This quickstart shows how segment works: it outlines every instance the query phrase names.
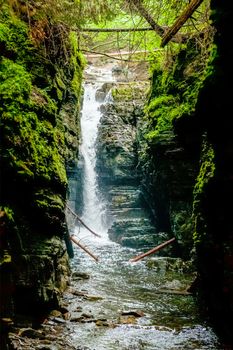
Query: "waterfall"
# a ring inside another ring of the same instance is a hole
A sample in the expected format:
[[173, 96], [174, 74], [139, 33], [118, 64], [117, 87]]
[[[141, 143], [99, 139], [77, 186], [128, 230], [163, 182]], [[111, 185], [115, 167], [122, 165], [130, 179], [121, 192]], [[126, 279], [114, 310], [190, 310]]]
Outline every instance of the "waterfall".
[[[80, 148], [80, 153], [83, 163], [83, 209], [82, 220], [91, 228], [106, 238], [107, 234], [106, 214], [105, 207], [102, 197], [98, 191], [97, 176], [95, 168], [96, 162], [96, 142], [98, 130], [98, 126], [101, 116], [100, 105], [104, 102], [100, 102], [96, 98], [96, 93], [98, 89], [100, 89], [104, 82], [108, 82], [112, 81], [112, 77], [109, 71], [100, 70], [96, 71], [89, 67], [86, 72], [89, 78], [93, 76], [95, 82], [90, 82], [86, 81], [84, 84], [84, 91], [83, 104], [81, 118], [81, 138], [82, 142]], [[97, 80], [101, 78], [101, 82]]]

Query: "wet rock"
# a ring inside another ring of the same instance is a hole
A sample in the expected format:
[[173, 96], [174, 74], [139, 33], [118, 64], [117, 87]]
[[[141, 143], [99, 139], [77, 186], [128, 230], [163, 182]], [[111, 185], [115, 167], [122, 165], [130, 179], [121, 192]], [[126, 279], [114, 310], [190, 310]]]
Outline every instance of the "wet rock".
[[120, 316], [118, 322], [121, 324], [136, 324], [137, 322], [137, 318], [135, 316], [131, 315], [127, 316]]
[[18, 334], [19, 336], [23, 337], [34, 338], [41, 339], [45, 339], [45, 335], [44, 332], [30, 328], [25, 328], [27, 329], [21, 329]]
[[96, 97], [96, 101], [103, 102], [105, 98], [106, 95], [105, 94], [101, 89], [98, 89], [96, 92], [95, 99]]
[[41, 344], [35, 347], [37, 348], [34, 349], [39, 350], [58, 350], [58, 347], [55, 345], [50, 344], [52, 345], [45, 345]]
[[143, 101], [145, 97], [146, 85], [135, 83], [123, 84], [117, 83], [112, 90], [113, 99], [112, 103], [105, 104], [101, 110], [103, 114], [100, 120], [97, 141], [97, 155], [96, 168], [100, 187], [106, 195], [111, 226], [108, 232], [110, 239], [124, 246], [131, 247], [150, 247], [156, 244], [153, 235], [156, 231], [151, 212], [148, 207], [139, 188], [140, 180], [140, 174], [138, 170], [138, 153], [137, 146], [138, 142], [137, 123], [143, 115]]
[[76, 309], [76, 311], [81, 312], [82, 311], [82, 307], [80, 306], [79, 305]]
[[[59, 308], [61, 301], [62, 294], [67, 286], [69, 277], [68, 258], [67, 254], [64, 251], [63, 241], [59, 237], [46, 238], [33, 235], [25, 247], [24, 253], [22, 256], [18, 257], [16, 263], [19, 274], [17, 278], [17, 284], [14, 295], [18, 315], [30, 314], [33, 313], [34, 319], [42, 313], [46, 311], [47, 306], [50, 305], [55, 308]], [[25, 322], [25, 316], [21, 316], [19, 321], [23, 326]], [[30, 321], [32, 325], [34, 321], [33, 316]]]
[[91, 318], [94, 316], [91, 314], [82, 313], [81, 317], [82, 316], [84, 318]]
[[133, 310], [129, 311], [122, 311], [121, 315], [124, 316], [131, 316], [138, 317], [142, 317], [144, 316], [144, 312], [140, 310]]
[[99, 319], [95, 321], [96, 326], [101, 327], [109, 327], [112, 325], [106, 320], [108, 319]]
[[102, 88], [97, 89], [95, 97], [97, 102], [103, 102], [105, 99], [109, 91], [113, 85], [112, 83], [106, 83], [108, 82], [104, 83], [101, 87]]
[[96, 295], [84, 295], [84, 299], [91, 301], [96, 301], [104, 299], [103, 298], [103, 297]]
[[49, 315], [51, 317], [62, 317], [62, 315], [61, 311], [56, 310], [52, 310]]
[[74, 289], [69, 289], [69, 292], [74, 295], [77, 296], [84, 296], [87, 294], [83, 291], [79, 291]]
[[70, 313], [68, 312], [66, 313], [64, 313], [63, 316], [64, 320], [69, 320], [70, 318]]
[[184, 283], [183, 285], [179, 280], [174, 279], [174, 280], [166, 282], [162, 287], [163, 289], [178, 290], [183, 290], [185, 287]]
[[80, 316], [74, 316], [70, 318], [70, 322], [80, 322], [84, 319]]
[[75, 315], [75, 313], [74, 313], [71, 318], [70, 321], [73, 322], [83, 322], [81, 323], [90, 322], [94, 322], [94, 319], [92, 314], [83, 313], [80, 315], [81, 314]]
[[159, 271], [171, 271], [183, 273], [191, 273], [195, 272], [193, 264], [191, 261], [184, 261], [180, 258], [163, 257], [163, 258], [152, 257], [147, 260], [146, 264], [149, 268], [153, 268]]
[[73, 271], [72, 278], [75, 280], [85, 280], [90, 278], [90, 275], [88, 273], [75, 271], [74, 273]]

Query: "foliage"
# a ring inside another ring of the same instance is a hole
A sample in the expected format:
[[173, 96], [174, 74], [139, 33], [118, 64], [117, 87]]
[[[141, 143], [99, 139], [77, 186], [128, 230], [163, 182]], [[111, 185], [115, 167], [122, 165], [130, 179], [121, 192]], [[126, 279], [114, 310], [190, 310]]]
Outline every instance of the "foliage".
[[153, 143], [164, 133], [174, 134], [174, 123], [178, 118], [190, 116], [194, 113], [199, 93], [207, 76], [210, 74], [208, 70], [208, 62], [209, 56], [212, 51], [211, 42], [214, 34], [210, 31], [208, 35], [205, 39], [207, 46], [194, 46], [192, 40], [166, 56], [161, 57], [157, 60], [155, 59], [151, 66], [152, 78], [151, 92], [148, 104], [145, 109], [145, 120], [147, 124], [147, 133], [145, 133], [145, 137], [148, 141]]
[[40, 180], [47, 181], [51, 179], [55, 179], [60, 183], [63, 188], [66, 184], [66, 178], [64, 164], [60, 163], [55, 142], [54, 133], [52, 126], [48, 121], [40, 121], [37, 116], [33, 111], [33, 102], [30, 101], [29, 96], [31, 88], [31, 81], [30, 76], [23, 67], [7, 59], [2, 59], [0, 77], [1, 84], [0, 93], [0, 103], [2, 107], [0, 108], [2, 116], [1, 126], [3, 133], [2, 147], [4, 147], [6, 153], [4, 159], [9, 161], [8, 165], [16, 170], [16, 174], [26, 181], [30, 178], [39, 178]]
[[[146, 52], [153, 52], [159, 48], [161, 39], [154, 31], [145, 31], [143, 32], [93, 33], [80, 33], [80, 47], [88, 51], [106, 52], [126, 50], [130, 52], [129, 59], [131, 59], [135, 51], [140, 50], [145, 52], [141, 54], [141, 60], [151, 60]], [[122, 0], [117, 2], [106, 2], [106, 7], [105, 12], [100, 13], [96, 10], [100, 16], [92, 16], [84, 11], [87, 1], [82, 1], [83, 6], [80, 10], [83, 18], [87, 20], [82, 24], [86, 27], [97, 28], [133, 28], [150, 27], [148, 23], [136, 9], [133, 0], [127, 2]], [[178, 14], [182, 12], [187, 3], [186, 1], [156, 1], [146, 0], [141, 2], [146, 10], [153, 18], [156, 23], [164, 29], [173, 24]], [[209, 0], [205, 0], [193, 17], [188, 20], [186, 24], [181, 28], [180, 32], [187, 34], [191, 37], [204, 30], [209, 26]], [[99, 2], [93, 1], [93, 7], [100, 9]], [[108, 13], [112, 15], [107, 16]]]
[[15, 58], [21, 62], [25, 60], [26, 52], [29, 50], [30, 44], [28, 37], [28, 30], [27, 25], [14, 15], [14, 13], [9, 11], [9, 8], [7, 4], [3, 4], [1, 8], [0, 31], [0, 40], [2, 48], [2, 53], [7, 56]]

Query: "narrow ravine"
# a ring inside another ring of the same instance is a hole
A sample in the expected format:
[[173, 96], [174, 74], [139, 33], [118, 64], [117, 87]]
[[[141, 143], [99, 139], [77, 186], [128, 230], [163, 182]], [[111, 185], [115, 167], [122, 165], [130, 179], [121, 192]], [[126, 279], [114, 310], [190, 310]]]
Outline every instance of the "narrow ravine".
[[88, 68], [87, 74], [95, 74], [95, 82], [85, 82], [81, 124], [82, 134], [82, 142], [80, 150], [83, 164], [83, 206], [82, 217], [83, 221], [100, 234], [101, 238], [94, 237], [83, 226], [75, 226], [74, 235], [99, 258], [98, 264], [77, 247], [74, 247], [75, 257], [72, 262], [72, 284], [64, 297], [71, 316], [67, 322], [68, 328], [67, 339], [76, 349], [105, 350], [133, 350], [146, 349], [151, 350], [182, 349], [209, 350], [220, 349], [217, 338], [211, 328], [200, 318], [194, 298], [186, 290], [193, 279], [193, 275], [180, 259], [157, 257], [136, 263], [130, 263], [128, 260], [139, 253], [136, 249], [126, 248], [116, 243], [110, 241], [107, 235], [108, 225], [104, 203], [98, 189], [95, 167], [96, 161], [96, 153], [95, 148], [99, 122], [101, 115], [100, 106], [101, 102], [96, 101], [96, 91], [104, 81], [113, 81], [109, 70]]

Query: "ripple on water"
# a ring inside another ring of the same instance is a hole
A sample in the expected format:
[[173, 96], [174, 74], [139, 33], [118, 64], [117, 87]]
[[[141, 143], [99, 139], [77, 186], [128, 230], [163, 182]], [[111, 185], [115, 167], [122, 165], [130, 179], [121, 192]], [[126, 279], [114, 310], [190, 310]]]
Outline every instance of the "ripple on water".
[[[92, 350], [138, 350], [142, 349], [155, 350], [177, 349], [208, 350], [219, 350], [217, 338], [210, 327], [204, 327], [200, 321], [195, 303], [192, 296], [187, 296], [157, 293], [159, 287], [168, 281], [178, 280], [182, 283], [190, 282], [190, 276], [172, 271], [158, 271], [148, 268], [143, 261], [134, 264], [127, 262], [135, 253], [134, 249], [123, 248], [117, 244], [106, 241], [103, 245], [99, 244], [97, 250], [101, 262], [96, 265], [89, 257], [77, 250], [73, 264], [73, 270], [79, 270], [90, 274], [90, 279], [74, 282], [74, 287], [80, 290], [86, 289], [89, 294], [99, 295], [103, 298], [95, 302], [82, 301], [83, 312], [92, 312], [95, 318], [102, 317], [113, 323], [114, 327], [100, 327], [93, 323], [73, 324], [72, 343], [75, 345], [84, 346]], [[137, 325], [117, 325], [122, 310], [142, 310], [145, 316], [139, 319]], [[96, 243], [90, 243], [90, 248], [96, 249]]]
[[84, 345], [88, 344], [88, 348], [92, 350], [138, 350], [142, 349], [147, 350], [192, 350], [214, 350], [218, 349], [217, 340], [216, 336], [212, 333], [211, 329], [203, 327], [199, 325], [191, 328], [184, 328], [180, 331], [176, 331], [171, 329], [163, 329], [163, 327], [136, 326], [124, 325], [111, 329], [98, 329], [93, 325], [88, 325], [85, 329], [85, 335], [82, 329], [80, 329], [74, 334], [73, 343], [76, 339], [78, 344]]

